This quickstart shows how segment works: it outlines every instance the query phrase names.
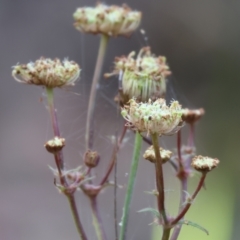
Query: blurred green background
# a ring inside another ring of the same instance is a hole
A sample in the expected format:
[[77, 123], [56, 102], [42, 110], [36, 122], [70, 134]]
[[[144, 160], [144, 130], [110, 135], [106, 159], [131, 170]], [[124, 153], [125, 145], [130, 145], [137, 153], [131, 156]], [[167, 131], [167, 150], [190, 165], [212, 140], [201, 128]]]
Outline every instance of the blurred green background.
[[[84, 122], [89, 89], [98, 47], [98, 36], [83, 35], [73, 28], [72, 14], [77, 7], [96, 4], [91, 0], [57, 0], [26, 0], [16, 1], [0, 0], [0, 27], [1, 31], [0, 56], [0, 75], [1, 79], [0, 100], [0, 240], [78, 239], [65, 199], [54, 189], [52, 173], [47, 169], [47, 165], [53, 165], [52, 159], [44, 150], [42, 146], [52, 135], [44, 102], [39, 102], [43, 92], [41, 88], [24, 86], [16, 83], [11, 76], [11, 66], [19, 62], [26, 63], [42, 56], [74, 59], [83, 67], [81, 80], [73, 90], [57, 92], [57, 102], [60, 122], [69, 147], [65, 152], [69, 167], [74, 167], [81, 163], [84, 146]], [[169, 97], [179, 100], [186, 107], [192, 108], [205, 107], [206, 114], [197, 127], [197, 154], [220, 158], [221, 165], [209, 175], [206, 182], [207, 190], [202, 190], [188, 214], [186, 218], [200, 224], [209, 230], [211, 236], [206, 236], [203, 232], [189, 226], [184, 225], [180, 240], [238, 240], [240, 235], [239, 155], [240, 117], [239, 91], [240, 87], [239, 75], [240, 71], [240, 32], [239, 28], [240, 16], [240, 1], [210, 0], [173, 0], [169, 1], [159, 0], [127, 0], [127, 5], [144, 13], [141, 28], [145, 29], [148, 42], [138, 31], [129, 39], [117, 38], [110, 41], [104, 68], [104, 72], [111, 70], [114, 57], [128, 53], [133, 50], [138, 51], [142, 46], [149, 44], [155, 54], [166, 56], [173, 74], [169, 81]], [[115, 78], [109, 81], [102, 79], [99, 93], [96, 117], [97, 135], [96, 145], [102, 155], [102, 161], [96, 174], [100, 178], [109, 160], [109, 136], [114, 132], [118, 118], [112, 100], [116, 92], [117, 82]], [[152, 177], [152, 166], [141, 161], [131, 212], [129, 232], [129, 239], [149, 239], [152, 229], [148, 224], [153, 220], [150, 213], [139, 215], [136, 210], [155, 205], [151, 196], [146, 196], [142, 193], [155, 187]], [[112, 188], [100, 196], [101, 210], [108, 233], [113, 238], [113, 215]], [[120, 157], [121, 161], [119, 165], [118, 180], [120, 184], [126, 184], [132, 145], [131, 133], [129, 139]], [[91, 216], [87, 208], [88, 204], [85, 197], [79, 196], [79, 206], [87, 231], [92, 233]], [[178, 184], [171, 169], [166, 167], [165, 173], [169, 181], [167, 188], [176, 190], [173, 196], [179, 196]], [[169, 195], [167, 199], [171, 214], [175, 214], [178, 202], [171, 199], [178, 199]], [[118, 192], [119, 206], [119, 222], [122, 212], [121, 206], [124, 196], [124, 189]], [[166, 138], [166, 146], [174, 146], [175, 138]], [[198, 180], [196, 176], [191, 182], [190, 192], [194, 190]], [[105, 0], [106, 4], [122, 4], [119, 0]], [[96, 239], [91, 234], [91, 240]]]

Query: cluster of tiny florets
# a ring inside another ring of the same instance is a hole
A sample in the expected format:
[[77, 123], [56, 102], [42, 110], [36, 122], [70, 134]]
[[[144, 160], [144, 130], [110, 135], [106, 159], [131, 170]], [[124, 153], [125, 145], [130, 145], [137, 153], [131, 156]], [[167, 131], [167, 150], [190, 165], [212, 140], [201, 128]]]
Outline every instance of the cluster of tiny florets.
[[31, 62], [27, 64], [17, 65], [13, 67], [12, 75], [18, 82], [37, 85], [42, 85], [50, 88], [66, 86], [74, 85], [75, 82], [78, 78], [80, 74], [80, 69], [78, 64], [73, 61], [70, 61], [66, 59], [61, 62], [58, 58], [53, 60], [48, 58], [41, 58], [35, 62]]
[[191, 164], [194, 169], [201, 172], [208, 172], [217, 167], [219, 163], [219, 160], [216, 158], [205, 157], [200, 155], [199, 156], [195, 156], [192, 160], [192, 164]]
[[181, 116], [182, 116], [181, 105], [176, 101], [172, 102], [169, 107], [166, 105], [166, 101], [163, 99], [158, 99], [153, 102], [150, 99], [148, 103], [139, 103], [133, 99], [131, 99], [129, 105], [124, 107], [121, 112], [123, 117], [128, 121], [127, 126], [128, 126], [141, 132], [146, 132], [152, 134], [156, 133], [160, 135], [170, 135], [176, 132], [180, 129], [182, 125], [182, 121]]
[[136, 30], [140, 23], [141, 19], [141, 12], [137, 11], [132, 11], [128, 6], [124, 5], [121, 7], [113, 5], [114, 6], [108, 6], [104, 4], [97, 4], [97, 7], [88, 7], [78, 8], [73, 15], [75, 21], [74, 26], [80, 31], [88, 33], [97, 34], [99, 33], [108, 35], [109, 36], [119, 36], [117, 35], [129, 36], [132, 32]]
[[106, 77], [113, 75], [120, 74], [122, 79], [122, 84], [123, 94], [127, 95], [129, 99], [134, 97], [140, 101], [145, 102], [149, 99], [155, 100], [156, 99], [164, 96], [166, 91], [166, 77], [170, 75], [171, 73], [167, 64], [166, 63], [166, 58], [162, 56], [157, 57], [152, 54], [149, 47], [143, 47], [135, 59], [135, 52], [131, 52], [128, 56], [117, 57], [115, 60], [115, 68], [112, 74], [105, 74]]
[[[155, 153], [154, 148], [153, 146], [150, 146], [145, 152], [143, 155], [143, 159], [144, 157], [145, 159], [151, 161], [149, 162], [155, 163], [156, 161], [156, 157]], [[161, 148], [159, 148], [160, 155], [161, 157], [162, 163], [166, 163], [171, 157], [172, 156], [172, 152], [168, 150]]]

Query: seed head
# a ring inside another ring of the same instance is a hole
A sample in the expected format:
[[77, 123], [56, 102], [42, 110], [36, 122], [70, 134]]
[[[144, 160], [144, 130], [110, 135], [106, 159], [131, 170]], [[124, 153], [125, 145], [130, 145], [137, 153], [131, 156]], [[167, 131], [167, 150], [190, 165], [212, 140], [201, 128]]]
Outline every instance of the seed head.
[[192, 160], [192, 164], [191, 164], [194, 169], [201, 172], [208, 172], [217, 167], [220, 161], [216, 158], [204, 157], [200, 155], [199, 156], [195, 156]]
[[[153, 163], [155, 163], [156, 159], [154, 148], [153, 146], [150, 146], [145, 152], [143, 156], [146, 160], [148, 160]], [[160, 152], [161, 160], [162, 158], [162, 163], [166, 163], [171, 157], [172, 156], [172, 152], [168, 150], [161, 148], [159, 148]]]
[[204, 109], [203, 108], [191, 110], [186, 108], [187, 109], [183, 109], [183, 112], [182, 117], [183, 121], [184, 121], [190, 124], [193, 124], [199, 120], [205, 113]]
[[119, 36], [117, 35], [127, 36], [131, 35], [131, 33], [137, 29], [140, 23], [141, 19], [141, 12], [137, 11], [132, 11], [128, 6], [124, 5], [121, 7], [113, 5], [114, 6], [108, 6], [104, 4], [97, 4], [96, 7], [88, 7], [78, 8], [73, 15], [75, 21], [74, 25], [76, 29], [82, 32], [90, 33], [95, 34], [105, 34], [109, 36]]
[[85, 152], [84, 157], [84, 162], [87, 167], [92, 168], [96, 167], [98, 165], [100, 158], [99, 154], [98, 153], [98, 152], [93, 151], [89, 150]]
[[14, 66], [13, 69], [12, 74], [16, 81], [23, 83], [38, 85], [42, 85], [46, 87], [52, 88], [57, 87], [70, 86], [74, 85], [80, 74], [80, 69], [78, 64], [72, 61], [69, 61], [66, 59], [61, 62], [59, 59], [50, 60], [52, 59], [40, 57], [40, 59], [34, 62], [31, 62], [27, 64], [19, 65]]
[[164, 96], [166, 92], [166, 77], [171, 74], [168, 66], [166, 63], [166, 58], [162, 56], [156, 57], [151, 52], [150, 47], [143, 47], [140, 51], [136, 58], [134, 58], [136, 52], [132, 52], [127, 56], [117, 57], [115, 60], [115, 68], [113, 72], [109, 74], [105, 74], [105, 77], [107, 77], [118, 74], [122, 74], [122, 87], [123, 93], [128, 99], [135, 98], [139, 101], [144, 102], [148, 101], [149, 99], [156, 100], [156, 99]]
[[44, 146], [48, 152], [55, 154], [60, 151], [62, 150], [62, 149], [65, 145], [65, 139], [63, 138], [58, 137], [54, 137], [54, 139], [52, 139], [46, 142]]
[[182, 118], [181, 120], [182, 112], [181, 106], [177, 101], [173, 101], [169, 107], [166, 105], [166, 101], [160, 98], [153, 102], [150, 99], [148, 103], [139, 103], [134, 100], [136, 99], [131, 99], [129, 103], [131, 105], [123, 107], [121, 113], [123, 117], [128, 121], [127, 126], [134, 129], [140, 132], [146, 132], [151, 134], [156, 133], [160, 135], [170, 135], [177, 132], [181, 128], [182, 124]]

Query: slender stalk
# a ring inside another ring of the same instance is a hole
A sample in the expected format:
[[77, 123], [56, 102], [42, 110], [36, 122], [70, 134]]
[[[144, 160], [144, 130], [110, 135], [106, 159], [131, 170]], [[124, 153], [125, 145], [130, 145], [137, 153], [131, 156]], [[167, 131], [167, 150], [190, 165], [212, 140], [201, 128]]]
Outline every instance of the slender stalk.
[[188, 140], [188, 146], [193, 147], [194, 145], [194, 123], [191, 123], [190, 126], [190, 130]]
[[[74, 195], [75, 194], [67, 191], [66, 190], [65, 194], [68, 199], [72, 214], [75, 224], [81, 240], [87, 240], [87, 238], [81, 222], [79, 216], [76, 205]], [[56, 112], [54, 105], [53, 94], [53, 89], [51, 88], [46, 88], [49, 110], [51, 118], [54, 135], [60, 137], [60, 133]], [[59, 174], [60, 181], [63, 186], [67, 189], [68, 187], [68, 183], [65, 177], [62, 173], [64, 170], [64, 163], [62, 151], [58, 152], [60, 153], [54, 154], [55, 161]]]
[[132, 197], [133, 189], [135, 181], [138, 165], [141, 150], [142, 142], [142, 138], [140, 134], [141, 133], [136, 132], [135, 139], [133, 155], [132, 160], [131, 168], [128, 182], [125, 199], [123, 210], [123, 214], [121, 224], [120, 235], [119, 239], [121, 240], [125, 240], [126, 239], [127, 229], [128, 215], [131, 201]]
[[[186, 178], [182, 178], [180, 182], [181, 182], [181, 194], [179, 208], [179, 214], [183, 208], [183, 205], [186, 199], [186, 192], [188, 188], [187, 185], [188, 187], [188, 179]], [[175, 227], [173, 233], [171, 237], [171, 240], [177, 240], [178, 237], [180, 233], [182, 225], [178, 225], [176, 226]]]
[[207, 173], [205, 172], [206, 173], [202, 173], [202, 176], [200, 180], [196, 189], [191, 198], [191, 201], [187, 204], [186, 205], [178, 215], [170, 224], [173, 225], [177, 224], [185, 215], [191, 206], [192, 205], [192, 201], [194, 200], [198, 193], [201, 189], [204, 184], [204, 183]]
[[156, 178], [156, 182], [158, 193], [158, 209], [160, 213], [163, 218], [164, 224], [167, 225], [168, 223], [167, 214], [166, 216], [165, 207], [164, 201], [165, 201], [164, 187], [164, 183], [162, 165], [162, 159], [160, 154], [159, 147], [158, 134], [156, 133], [153, 134], [151, 134], [152, 141], [155, 153], [156, 159], [155, 164]]
[[93, 130], [94, 132], [93, 125], [93, 121], [95, 105], [96, 96], [98, 84], [100, 77], [104, 60], [107, 45], [109, 37], [106, 35], [102, 34], [101, 37], [98, 55], [96, 64], [92, 83], [91, 87], [90, 96], [88, 104], [87, 118], [86, 123], [86, 133], [85, 137], [86, 143], [86, 149], [92, 149], [93, 143]]
[[165, 228], [164, 227], [163, 232], [162, 240], [168, 240], [170, 236], [170, 233], [171, 229], [169, 228]]
[[93, 223], [97, 237], [98, 240], [107, 240], [106, 234], [104, 230], [102, 220], [99, 213], [96, 199], [96, 195], [95, 197], [90, 197], [92, 211], [93, 217]]
[[72, 215], [74, 219], [75, 225], [79, 234], [81, 240], [87, 240], [87, 237], [84, 230], [81, 222], [79, 216], [78, 211], [76, 205], [75, 199], [73, 195], [74, 194], [66, 194], [66, 195], [68, 199], [72, 214]]

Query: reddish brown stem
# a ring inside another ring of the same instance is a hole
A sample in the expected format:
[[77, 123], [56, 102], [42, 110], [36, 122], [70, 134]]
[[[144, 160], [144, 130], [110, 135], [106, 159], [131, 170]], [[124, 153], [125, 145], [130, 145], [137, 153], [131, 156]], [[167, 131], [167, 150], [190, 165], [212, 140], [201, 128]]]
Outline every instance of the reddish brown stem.
[[185, 215], [189, 209], [191, 207], [192, 203], [197, 195], [199, 191], [200, 191], [204, 184], [204, 183], [207, 173], [205, 172], [206, 173], [202, 173], [202, 176], [195, 191], [192, 196], [190, 202], [187, 204], [186, 205], [178, 215], [170, 224], [173, 225], [177, 224]]
[[164, 201], [165, 201], [164, 187], [164, 183], [162, 167], [162, 160], [159, 149], [158, 134], [155, 133], [151, 135], [151, 136], [154, 149], [156, 158], [155, 164], [156, 178], [156, 182], [158, 193], [157, 200], [158, 198], [158, 209], [160, 213], [163, 218], [164, 224], [167, 225], [168, 223], [168, 219], [165, 210], [165, 205]]

